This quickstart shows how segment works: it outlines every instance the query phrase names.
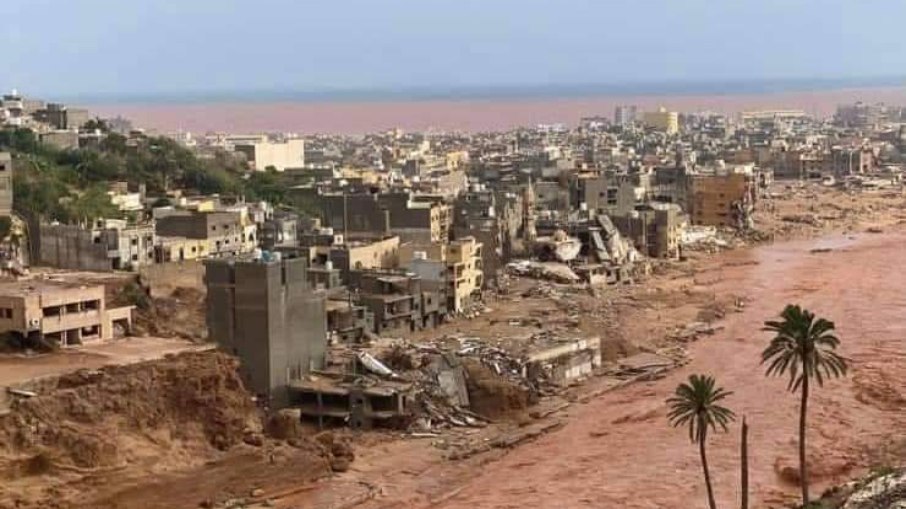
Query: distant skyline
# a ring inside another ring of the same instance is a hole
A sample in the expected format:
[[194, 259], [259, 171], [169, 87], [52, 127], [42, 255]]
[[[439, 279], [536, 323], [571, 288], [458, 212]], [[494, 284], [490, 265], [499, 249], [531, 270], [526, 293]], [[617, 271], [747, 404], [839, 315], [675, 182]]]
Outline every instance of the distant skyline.
[[906, 84], [906, 52], [902, 51], [901, 25], [906, 16], [906, 3], [898, 0], [752, 0], [717, 2], [710, 0], [354, 0], [307, 2], [295, 0], [130, 0], [2, 0], [0, 10], [0, 88], [16, 88], [33, 97], [93, 100], [229, 100], [255, 95], [298, 100], [392, 98], [418, 98], [669, 93], [725, 93]]

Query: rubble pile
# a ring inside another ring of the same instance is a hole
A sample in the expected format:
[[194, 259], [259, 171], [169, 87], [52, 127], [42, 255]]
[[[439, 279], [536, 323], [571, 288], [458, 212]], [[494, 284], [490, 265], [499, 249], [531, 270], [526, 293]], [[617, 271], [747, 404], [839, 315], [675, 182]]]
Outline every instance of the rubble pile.
[[544, 280], [562, 284], [573, 284], [581, 282], [581, 278], [566, 264], [553, 262], [537, 262], [526, 260], [512, 262], [507, 265], [507, 271], [511, 274], [518, 276]]

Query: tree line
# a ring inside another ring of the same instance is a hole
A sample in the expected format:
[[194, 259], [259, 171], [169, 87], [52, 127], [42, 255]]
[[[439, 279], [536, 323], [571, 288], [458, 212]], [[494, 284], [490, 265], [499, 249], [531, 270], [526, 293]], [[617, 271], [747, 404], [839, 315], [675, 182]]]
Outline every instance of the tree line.
[[[0, 131], [0, 151], [12, 152], [14, 160], [14, 202], [17, 212], [63, 222], [76, 222], [97, 218], [115, 218], [123, 216], [110, 201], [107, 191], [111, 182], [126, 182], [133, 186], [144, 185], [149, 195], [164, 196], [168, 191], [179, 189], [188, 194], [206, 195], [211, 194], [241, 196], [251, 201], [265, 200], [278, 205], [286, 202], [286, 186], [281, 175], [271, 168], [260, 172], [249, 172], [244, 162], [225, 151], [217, 151], [210, 157], [201, 157], [172, 139], [161, 136], [126, 136], [106, 131], [96, 144], [80, 148], [63, 149], [41, 142], [37, 134], [28, 128], [7, 128]], [[94, 121], [99, 128], [105, 129], [103, 121]]]

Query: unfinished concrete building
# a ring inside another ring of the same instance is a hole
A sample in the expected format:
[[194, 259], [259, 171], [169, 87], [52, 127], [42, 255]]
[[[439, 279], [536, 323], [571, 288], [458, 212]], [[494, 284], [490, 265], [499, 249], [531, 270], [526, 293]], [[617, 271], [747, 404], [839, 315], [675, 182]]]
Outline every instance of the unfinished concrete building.
[[5, 283], [0, 286], [0, 334], [14, 334], [31, 342], [43, 342], [63, 347], [104, 340], [127, 334], [131, 331], [133, 306], [107, 308], [103, 286], [78, 286], [30, 280]]
[[293, 381], [298, 381], [313, 369], [321, 369], [324, 365], [328, 334], [326, 320], [325, 295], [311, 289], [306, 277], [307, 262], [303, 259], [287, 259], [267, 261], [244, 261], [223, 259], [205, 261], [205, 280], [207, 288], [207, 322], [210, 338], [224, 349], [240, 358], [242, 374], [249, 389], [256, 394], [271, 408], [281, 408], [287, 405], [287, 385]]

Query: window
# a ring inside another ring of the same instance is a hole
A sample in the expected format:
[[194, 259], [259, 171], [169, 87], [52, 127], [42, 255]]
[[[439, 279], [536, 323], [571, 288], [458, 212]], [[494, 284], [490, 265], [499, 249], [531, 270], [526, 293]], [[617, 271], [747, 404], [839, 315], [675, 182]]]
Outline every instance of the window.
[[12, 319], [13, 317], [13, 310], [10, 308], [0, 308], [0, 318], [7, 319]]
[[131, 254], [131, 260], [134, 261], [138, 261], [138, 256], [137, 254], [133, 254], [132, 256]]
[[130, 239], [132, 240], [130, 241], [132, 246], [137, 246], [138, 244], [138, 238], [134, 237]]

